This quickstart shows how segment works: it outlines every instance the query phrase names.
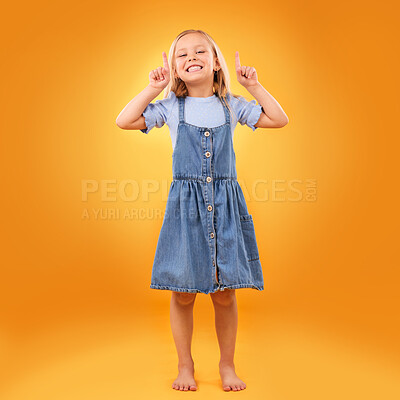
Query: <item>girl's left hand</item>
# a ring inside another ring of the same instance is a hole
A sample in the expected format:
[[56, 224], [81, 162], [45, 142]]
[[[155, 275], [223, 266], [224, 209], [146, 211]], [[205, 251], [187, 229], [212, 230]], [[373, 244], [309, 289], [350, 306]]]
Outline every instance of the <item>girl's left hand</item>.
[[235, 64], [238, 82], [246, 88], [253, 86], [258, 84], [258, 80], [257, 73], [254, 67], [245, 66], [241, 66], [239, 57], [239, 53], [240, 52], [236, 51], [235, 60]]

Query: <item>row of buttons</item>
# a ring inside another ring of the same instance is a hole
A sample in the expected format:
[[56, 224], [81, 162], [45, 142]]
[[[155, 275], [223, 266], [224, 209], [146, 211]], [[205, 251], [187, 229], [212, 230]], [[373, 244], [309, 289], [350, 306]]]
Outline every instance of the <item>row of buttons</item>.
[[[205, 155], [207, 158], [211, 156], [211, 154], [208, 150], [205, 154]], [[207, 209], [209, 210], [207, 211], [212, 211], [213, 208], [212, 205], [208, 205]], [[210, 132], [209, 131], [205, 131], [204, 134], [207, 138], [210, 134]], [[207, 182], [211, 182], [212, 179], [209, 175], [206, 179]], [[211, 238], [214, 238], [214, 232], [211, 232], [210, 235]], [[213, 259], [213, 265], [215, 265], [215, 261]]]
[[[209, 175], [206, 179], [206, 180], [208, 183], [212, 181], [212, 179]], [[212, 211], [213, 208], [212, 205], [208, 205], [207, 209], [209, 210], [207, 211]], [[210, 134], [210, 132], [209, 131], [205, 131], [204, 134], [207, 138]], [[211, 154], [208, 150], [205, 154], [207, 158], [211, 156]], [[211, 232], [210, 235], [211, 238], [214, 238], [214, 232]], [[215, 261], [213, 258], [213, 266], [215, 266]], [[216, 276], [217, 281], [218, 283], [218, 280]]]

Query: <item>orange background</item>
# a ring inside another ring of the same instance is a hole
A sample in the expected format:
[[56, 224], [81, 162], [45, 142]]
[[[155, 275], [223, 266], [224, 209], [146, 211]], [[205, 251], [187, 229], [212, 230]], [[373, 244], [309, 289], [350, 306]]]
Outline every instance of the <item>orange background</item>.
[[[3, 400], [172, 398], [179, 395], [170, 387], [177, 374], [177, 358], [169, 323], [169, 292], [149, 289], [152, 264], [162, 218], [94, 218], [90, 210], [164, 210], [167, 198], [160, 188], [150, 193], [143, 183], [170, 182], [172, 146], [167, 126], [145, 133], [120, 130], [114, 122], [121, 109], [147, 85], [150, 70], [162, 65], [162, 50], [167, 52], [177, 34], [190, 27], [206, 30], [218, 43], [230, 68], [233, 92], [252, 98], [236, 80], [233, 56], [238, 49], [242, 64], [256, 67], [260, 82], [279, 101], [291, 122], [282, 129], [252, 129], [238, 124], [234, 136], [238, 175], [246, 187], [249, 212], [253, 214], [265, 282], [265, 291], [238, 290], [239, 324], [235, 359], [237, 375], [248, 385], [239, 397], [276, 399], [399, 399], [398, 375], [399, 371], [398, 211], [397, 202], [398, 130], [394, 119], [399, 110], [397, 44], [394, 2], [341, 1], [333, 3], [259, 0], [245, 3], [241, 1], [165, 2], [43, 1], [15, 3], [2, 10], [1, 39], [3, 48], [1, 105], [2, 237], [1, 241], [0, 322], [1, 396]], [[211, 298], [199, 293], [195, 305], [193, 348], [199, 399], [224, 396], [218, 374], [218, 349]], [[129, 202], [113, 191], [126, 180], [134, 180], [140, 187], [139, 199]], [[289, 186], [292, 181], [304, 196], [307, 180], [315, 181], [317, 196], [313, 200], [299, 199]], [[82, 181], [97, 181], [99, 190], [82, 199]], [[251, 191], [258, 180], [266, 180], [255, 194]], [[109, 197], [99, 189], [108, 179]], [[89, 209], [90, 219], [83, 219], [84, 210]], [[279, 191], [272, 197], [274, 180]]]

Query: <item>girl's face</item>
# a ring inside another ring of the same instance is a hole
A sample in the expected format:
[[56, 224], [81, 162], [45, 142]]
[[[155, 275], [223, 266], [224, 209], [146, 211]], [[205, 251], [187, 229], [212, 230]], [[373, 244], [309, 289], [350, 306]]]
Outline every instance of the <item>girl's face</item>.
[[[191, 83], [198, 83], [202, 81], [212, 81], [214, 76], [214, 68], [219, 69], [218, 63], [217, 59], [214, 59], [214, 55], [210, 45], [206, 38], [201, 33], [190, 33], [180, 38], [176, 44], [175, 57], [176, 71], [175, 76], [180, 77], [184, 82]], [[195, 65], [199, 66], [201, 68], [189, 68]]]

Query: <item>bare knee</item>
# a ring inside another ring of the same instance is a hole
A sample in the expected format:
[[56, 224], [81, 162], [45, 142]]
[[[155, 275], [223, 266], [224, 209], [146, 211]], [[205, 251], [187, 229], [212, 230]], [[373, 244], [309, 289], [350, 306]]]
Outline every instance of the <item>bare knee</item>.
[[223, 291], [218, 291], [214, 293], [210, 293], [212, 301], [213, 301], [214, 305], [228, 306], [232, 304], [235, 300], [236, 296], [235, 289], [226, 289]]
[[177, 292], [173, 291], [172, 294], [172, 298], [181, 305], [188, 305], [194, 303], [197, 293], [181, 292]]

